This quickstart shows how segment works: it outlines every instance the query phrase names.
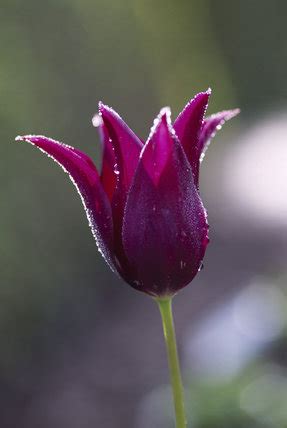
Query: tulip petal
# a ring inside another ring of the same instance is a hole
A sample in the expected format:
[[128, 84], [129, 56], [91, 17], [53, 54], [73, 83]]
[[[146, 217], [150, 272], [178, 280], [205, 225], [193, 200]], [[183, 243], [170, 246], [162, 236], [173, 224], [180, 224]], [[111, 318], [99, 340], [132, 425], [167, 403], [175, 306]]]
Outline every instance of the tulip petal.
[[[130, 265], [130, 275], [129, 282], [134, 288], [154, 296], [167, 296], [172, 295], [191, 281], [200, 268], [208, 241], [208, 227], [206, 213], [194, 182], [192, 170], [186, 155], [171, 126], [169, 116], [165, 111], [142, 152], [138, 167], [128, 195], [123, 222], [123, 241], [124, 249]], [[164, 157], [157, 162], [159, 156], [156, 144], [159, 144], [159, 148], [164, 151]], [[160, 175], [154, 174], [152, 159], [156, 160], [155, 168], [160, 168]], [[161, 140], [160, 136], [166, 135], [168, 131], [168, 137], [165, 142]]]
[[112, 201], [117, 181], [116, 167], [116, 163], [114, 149], [110, 140], [108, 132], [100, 116], [96, 115], [93, 119], [93, 123], [98, 129], [100, 137], [102, 144], [102, 163], [101, 172], [100, 176], [103, 187], [110, 201]]
[[171, 127], [170, 120], [170, 109], [166, 107], [160, 111], [158, 116], [155, 120], [148, 139], [144, 148], [144, 154], [142, 158], [145, 168], [154, 184], [157, 184], [166, 165], [171, 155], [174, 143], [174, 132]]
[[202, 92], [197, 94], [185, 107], [174, 122], [174, 129], [184, 149], [192, 168], [196, 184], [198, 181], [198, 164], [197, 159], [199, 158], [198, 149], [198, 143], [203, 121], [204, 115], [206, 111], [211, 90], [209, 88], [206, 92]]
[[76, 187], [81, 197], [91, 229], [97, 243], [99, 250], [102, 254], [112, 270], [116, 270], [112, 254], [113, 250], [113, 228], [111, 208], [110, 203], [104, 191], [96, 168], [93, 162], [87, 155], [72, 147], [43, 136], [33, 135], [20, 136], [15, 139], [18, 141], [26, 141], [37, 147], [58, 163], [69, 175], [73, 183]]
[[119, 115], [111, 108], [99, 102], [99, 112], [103, 120], [103, 126], [105, 130], [108, 141], [110, 141], [114, 149], [116, 164], [114, 169], [116, 174], [118, 177], [120, 186], [122, 191], [127, 192], [129, 188], [137, 166], [140, 153], [143, 146], [141, 141], [127, 125]]
[[[113, 216], [114, 232], [114, 249], [119, 266], [126, 266], [127, 262], [125, 256], [122, 245], [122, 225], [124, 209], [128, 192], [136, 169], [138, 164], [139, 158], [143, 145], [141, 141], [133, 132], [116, 112], [111, 108], [99, 102], [99, 113], [103, 122], [102, 126], [105, 134], [105, 138], [106, 150], [110, 152], [110, 144], [113, 148], [115, 165], [113, 167], [113, 172], [116, 179], [116, 183], [111, 202]], [[106, 156], [104, 167], [108, 168], [108, 161]], [[108, 185], [104, 186], [107, 190]], [[111, 175], [109, 179], [111, 181]]]
[[219, 112], [208, 117], [204, 120], [202, 128], [199, 139], [199, 143], [200, 160], [202, 160], [211, 140], [222, 127], [226, 121], [227, 121], [238, 115], [240, 113], [240, 109], [235, 109], [233, 110], [228, 110]]

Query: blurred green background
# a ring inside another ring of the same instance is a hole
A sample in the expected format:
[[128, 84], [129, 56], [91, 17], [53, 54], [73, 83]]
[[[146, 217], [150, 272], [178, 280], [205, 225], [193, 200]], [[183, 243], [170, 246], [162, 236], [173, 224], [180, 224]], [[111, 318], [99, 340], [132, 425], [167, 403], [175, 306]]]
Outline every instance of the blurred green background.
[[99, 139], [90, 121], [100, 100], [115, 108], [142, 139], [146, 138], [153, 120], [162, 106], [170, 104], [174, 117], [197, 91], [210, 87], [214, 90], [208, 113], [240, 106], [242, 115], [226, 126], [211, 146], [203, 165], [201, 193], [208, 209], [211, 228], [211, 242], [205, 261], [205, 269], [176, 299], [174, 305], [180, 352], [185, 378], [190, 428], [283, 428], [287, 426], [286, 266], [287, 244], [287, 145], [287, 85], [287, 4], [285, 0], [220, 1], [204, 0], [105, 0], [0, 0], [0, 124], [0, 189], [0, 398], [0, 427], [48, 428], [79, 427], [167, 428], [173, 427], [165, 352], [157, 309], [150, 299], [133, 291], [112, 274], [101, 258], [92, 237], [79, 199], [67, 176], [56, 165], [30, 146], [13, 142], [16, 134], [44, 134], [86, 151], [100, 165]]

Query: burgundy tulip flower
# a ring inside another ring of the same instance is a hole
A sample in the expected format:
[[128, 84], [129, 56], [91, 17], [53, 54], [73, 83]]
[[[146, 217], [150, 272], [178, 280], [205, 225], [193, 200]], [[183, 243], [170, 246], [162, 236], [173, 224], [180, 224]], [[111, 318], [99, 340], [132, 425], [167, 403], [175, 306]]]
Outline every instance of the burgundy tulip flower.
[[229, 110], [204, 118], [210, 94], [210, 90], [198, 94], [186, 106], [172, 125], [169, 108], [163, 108], [155, 120], [146, 144], [139, 139], [114, 110], [100, 103], [99, 114], [94, 117], [93, 122], [99, 129], [102, 142], [102, 163], [100, 175], [90, 157], [74, 148], [43, 136], [31, 135], [17, 137], [16, 140], [29, 142], [37, 147], [57, 162], [69, 175], [80, 195], [94, 236], [100, 251], [113, 271], [118, 273], [126, 282], [136, 289], [154, 297], [158, 304], [161, 314], [168, 356], [177, 428], [186, 428], [183, 391], [176, 344], [171, 305], [172, 297], [192, 280], [200, 269], [208, 242], [208, 230], [207, 215], [199, 194], [199, 167], [210, 140], [226, 121], [238, 114], [239, 110]]
[[87, 155], [74, 148], [46, 137], [37, 135], [18, 136], [17, 140], [30, 142], [54, 159], [69, 175], [80, 195], [94, 236], [100, 251], [113, 271], [118, 272], [123, 279], [133, 287], [155, 297], [171, 296], [189, 283], [200, 269], [208, 242], [208, 230], [207, 215], [198, 191], [199, 165], [209, 141], [224, 122], [237, 114], [238, 110], [225, 111], [204, 119], [210, 93], [209, 90], [198, 94], [186, 106], [172, 125], [169, 108], [163, 108], [155, 120], [147, 142], [143, 143], [126, 124], [114, 110], [100, 103], [98, 115], [94, 117], [93, 122], [99, 129], [103, 147], [103, 161], [100, 175], [93, 162]]

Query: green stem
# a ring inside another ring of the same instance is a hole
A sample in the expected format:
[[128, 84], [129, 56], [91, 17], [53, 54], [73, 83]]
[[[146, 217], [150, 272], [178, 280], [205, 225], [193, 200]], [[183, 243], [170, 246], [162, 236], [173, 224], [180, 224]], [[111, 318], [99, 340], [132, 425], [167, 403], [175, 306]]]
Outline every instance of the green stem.
[[184, 396], [181, 375], [179, 363], [178, 356], [175, 332], [173, 319], [172, 308], [172, 298], [167, 298], [163, 299], [157, 298], [156, 300], [158, 304], [161, 315], [164, 334], [168, 358], [170, 377], [173, 395], [175, 414], [176, 424], [176, 428], [186, 428], [187, 424], [186, 420], [184, 404]]

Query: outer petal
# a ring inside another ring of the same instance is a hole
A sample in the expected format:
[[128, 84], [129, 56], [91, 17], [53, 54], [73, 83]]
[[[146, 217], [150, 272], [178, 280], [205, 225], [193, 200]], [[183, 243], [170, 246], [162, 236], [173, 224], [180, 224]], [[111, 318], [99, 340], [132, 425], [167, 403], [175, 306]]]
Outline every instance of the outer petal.
[[196, 183], [198, 180], [198, 164], [197, 159], [199, 158], [198, 143], [203, 121], [204, 115], [206, 111], [211, 90], [209, 88], [208, 91], [197, 94], [186, 106], [174, 122], [174, 129], [184, 149], [193, 171]]
[[116, 187], [117, 179], [117, 175], [115, 155], [113, 146], [110, 140], [108, 132], [106, 128], [100, 115], [96, 114], [93, 118], [92, 122], [94, 126], [98, 128], [99, 133], [102, 144], [102, 157], [101, 178], [101, 182], [106, 193], [110, 201], [112, 200]]
[[[125, 251], [131, 267], [129, 282], [134, 288], [154, 296], [161, 296], [172, 295], [190, 282], [199, 270], [208, 242], [208, 228], [205, 211], [195, 185], [191, 168], [183, 149], [176, 137], [171, 127], [167, 110], [159, 118], [152, 135], [142, 152], [141, 157], [128, 197], [125, 211], [123, 227], [123, 242]], [[160, 172], [156, 174], [152, 169], [151, 155], [158, 159], [156, 144], [165, 152], [164, 163], [162, 159], [154, 164], [155, 171], [159, 168]]]
[[115, 270], [115, 266], [113, 258], [113, 227], [111, 209], [110, 203], [102, 187], [98, 173], [92, 160], [86, 155], [80, 151], [69, 146], [43, 136], [29, 135], [16, 137], [17, 141], [26, 141], [34, 145], [44, 152], [59, 164], [69, 175], [72, 181], [76, 187], [81, 197], [92, 232], [95, 238], [100, 251], [112, 269]]
[[127, 262], [122, 245], [122, 225], [124, 209], [128, 192], [136, 169], [138, 164], [139, 158], [143, 145], [141, 141], [133, 132], [113, 109], [100, 103], [99, 106], [99, 112], [103, 121], [102, 127], [105, 134], [105, 142], [113, 146], [115, 158], [114, 173], [116, 177], [116, 184], [111, 201], [114, 227], [114, 244], [115, 252], [119, 265], [121, 265], [123, 272], [127, 270]]
[[116, 112], [111, 108], [101, 103], [99, 105], [99, 112], [102, 117], [104, 130], [109, 140], [114, 148], [115, 154], [116, 166], [115, 171], [118, 176], [120, 185], [123, 191], [127, 192], [130, 186], [136, 168], [138, 163], [140, 153], [143, 146], [141, 141], [133, 132]]
[[165, 167], [170, 158], [173, 149], [175, 136], [170, 124], [170, 109], [167, 107], [161, 110], [159, 115], [155, 120], [145, 147], [144, 150], [144, 156], [141, 157], [146, 171], [155, 185], [159, 182], [160, 178]]
[[202, 160], [206, 151], [211, 140], [216, 134], [217, 131], [221, 129], [225, 122], [229, 120], [234, 117], [240, 113], [240, 109], [235, 109], [233, 110], [228, 110], [217, 113], [212, 115], [208, 117], [204, 120], [201, 132], [200, 131], [199, 144], [200, 160]]

